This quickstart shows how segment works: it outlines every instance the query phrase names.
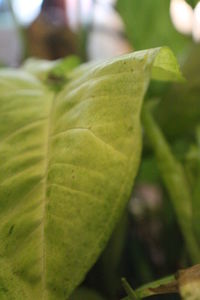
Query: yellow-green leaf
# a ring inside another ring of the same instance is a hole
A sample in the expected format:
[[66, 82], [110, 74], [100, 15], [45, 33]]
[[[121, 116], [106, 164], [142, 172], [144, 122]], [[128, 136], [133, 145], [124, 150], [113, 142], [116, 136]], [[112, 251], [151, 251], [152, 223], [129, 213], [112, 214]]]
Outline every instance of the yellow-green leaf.
[[0, 300], [66, 300], [75, 288], [80, 283], [103, 249], [129, 197], [140, 160], [141, 144], [141, 135], [140, 112], [144, 95], [151, 77], [158, 79], [177, 79], [181, 77], [175, 60], [168, 48], [158, 48], [124, 55], [104, 62], [87, 64], [77, 68], [68, 75], [68, 80], [61, 92], [55, 93], [45, 85], [46, 81], [40, 80], [33, 74], [23, 70], [0, 70], [0, 77], [0, 244]]

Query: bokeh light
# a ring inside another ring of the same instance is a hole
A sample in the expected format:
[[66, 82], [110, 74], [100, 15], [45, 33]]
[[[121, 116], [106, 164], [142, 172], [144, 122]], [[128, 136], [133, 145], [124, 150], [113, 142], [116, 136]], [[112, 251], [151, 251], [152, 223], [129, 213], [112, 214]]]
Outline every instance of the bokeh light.
[[171, 0], [170, 9], [170, 13], [173, 24], [177, 31], [184, 34], [191, 34], [193, 26], [193, 10], [191, 6], [184, 0]]
[[28, 25], [29, 24], [36, 18], [40, 11], [43, 0], [13, 0], [13, 8], [15, 12], [17, 18], [20, 23], [24, 25]]

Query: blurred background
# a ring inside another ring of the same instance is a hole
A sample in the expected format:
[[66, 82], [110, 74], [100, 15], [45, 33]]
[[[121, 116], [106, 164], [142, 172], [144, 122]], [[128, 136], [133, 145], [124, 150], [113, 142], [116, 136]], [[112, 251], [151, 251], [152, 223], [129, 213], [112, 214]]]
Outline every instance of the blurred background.
[[102, 1], [84, 0], [14, 0], [0, 0], [0, 59], [1, 63], [13, 66], [17, 66], [28, 56], [34, 56], [49, 59], [54, 59], [71, 54], [77, 54], [84, 60], [109, 57], [130, 51], [131, 47], [125, 36], [123, 22], [114, 7], [116, 1], [106, 0]]
[[[197, 173], [200, 179], [200, 26], [200, 1], [196, 0], [139, 0], [0, 0], [0, 66], [18, 67], [29, 57], [53, 60], [73, 54], [79, 56], [83, 62], [91, 60], [107, 58], [132, 51], [166, 45], [172, 49], [177, 57], [184, 75], [188, 81], [184, 84], [167, 84], [152, 82], [146, 98], [154, 98], [160, 100], [154, 111], [155, 118], [167, 139], [176, 158], [184, 167], [190, 181], [194, 186]], [[139, 172], [129, 205], [102, 256], [90, 272], [83, 284], [84, 288], [79, 295], [74, 296], [73, 300], [99, 299], [115, 300], [120, 299], [125, 295], [120, 282], [121, 277], [125, 276], [134, 288], [142, 284], [173, 273], [179, 269], [191, 265], [191, 259], [188, 255], [170, 196], [159, 171], [155, 157], [147, 141], [144, 136], [144, 147], [141, 166]], [[151, 299], [179, 299], [177, 295], [153, 297]], [[88, 288], [97, 291], [101, 297], [94, 294], [89, 295]]]
[[77, 54], [81, 56], [83, 60], [87, 60], [111, 57], [117, 55], [131, 51], [134, 49], [148, 48], [165, 44], [171, 46], [177, 53], [183, 51], [183, 47], [189, 43], [198, 43], [200, 40], [200, 2], [192, 0], [187, 2], [182, 0], [162, 1], [162, 4], [157, 1], [139, 1], [94, 0], [0, 0], [0, 63], [12, 66], [18, 66], [23, 60], [29, 56], [51, 59], [55, 59], [61, 57], [71, 54]]

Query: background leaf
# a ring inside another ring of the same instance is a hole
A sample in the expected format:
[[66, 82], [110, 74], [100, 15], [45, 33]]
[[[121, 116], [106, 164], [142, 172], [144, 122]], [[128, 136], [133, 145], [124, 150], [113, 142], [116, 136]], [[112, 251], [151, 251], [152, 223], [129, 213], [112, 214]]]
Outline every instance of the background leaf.
[[199, 1], [200, 0], [186, 0], [188, 3], [189, 4], [194, 8], [197, 4]]
[[186, 60], [182, 67], [183, 74], [186, 79], [185, 84], [171, 84], [168, 91], [160, 95], [162, 99], [159, 103], [155, 110], [155, 117], [157, 121], [161, 127], [163, 131], [171, 140], [184, 137], [185, 138], [193, 136], [194, 138], [195, 129], [199, 122], [200, 118], [200, 100], [199, 96], [200, 92], [200, 45], [194, 45], [190, 50]]
[[150, 1], [148, 0], [118, 0], [116, 5], [117, 10], [120, 14], [123, 20], [125, 25], [125, 29], [130, 42], [136, 50], [154, 47], [157, 47], [161, 45], [165, 45], [170, 47], [174, 52], [179, 53], [188, 44], [188, 39], [183, 36], [177, 32], [174, 28], [170, 19], [169, 10], [170, 0], [161, 1], [159, 0]]
[[84, 287], [77, 289], [70, 298], [69, 300], [102, 300], [104, 299], [100, 296], [94, 291], [87, 288], [82, 288]]
[[192, 222], [193, 215], [192, 198], [191, 187], [188, 181], [183, 167], [180, 162], [176, 159], [159, 127], [152, 116], [147, 104], [143, 110], [142, 117], [142, 121], [148, 138], [150, 142], [156, 157], [159, 169], [163, 180], [171, 198], [183, 236], [185, 240], [188, 251], [193, 262], [198, 262], [200, 258], [199, 252], [199, 248], [198, 243], [193, 230]]

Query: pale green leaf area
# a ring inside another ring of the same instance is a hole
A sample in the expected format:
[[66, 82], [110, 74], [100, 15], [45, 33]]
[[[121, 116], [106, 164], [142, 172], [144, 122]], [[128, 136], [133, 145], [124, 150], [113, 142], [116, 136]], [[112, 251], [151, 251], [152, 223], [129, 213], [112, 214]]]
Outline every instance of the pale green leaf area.
[[[158, 69], [162, 71], [161, 79], [173, 79], [178, 80], [181, 76], [174, 58], [168, 48], [157, 48], [121, 56], [101, 63], [87, 64], [74, 69], [68, 76], [68, 80], [61, 92], [55, 93], [34, 75], [24, 70], [10, 70], [4, 69], [0, 71], [0, 240], [0, 300], [66, 300], [75, 288], [80, 283], [103, 249], [128, 200], [139, 165], [141, 149], [141, 135], [140, 112], [142, 103], [150, 78], [159, 79]], [[164, 60], [159, 59], [160, 54]]]

